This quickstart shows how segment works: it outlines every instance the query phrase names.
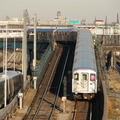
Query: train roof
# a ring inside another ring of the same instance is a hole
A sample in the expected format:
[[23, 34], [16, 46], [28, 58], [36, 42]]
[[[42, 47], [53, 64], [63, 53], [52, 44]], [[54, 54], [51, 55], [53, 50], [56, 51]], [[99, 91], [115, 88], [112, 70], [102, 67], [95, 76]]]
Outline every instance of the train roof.
[[87, 29], [80, 29], [82, 30], [78, 30], [76, 46], [75, 50], [74, 59], [73, 67], [73, 71], [80, 69], [91, 69], [95, 71], [96, 71], [96, 61], [94, 49], [93, 41], [91, 32]]
[[[7, 78], [10, 79], [18, 75], [21, 75], [21, 72], [17, 71], [7, 71]], [[3, 73], [0, 73], [0, 82], [4, 81], [5, 79], [5, 72], [1, 72]]]

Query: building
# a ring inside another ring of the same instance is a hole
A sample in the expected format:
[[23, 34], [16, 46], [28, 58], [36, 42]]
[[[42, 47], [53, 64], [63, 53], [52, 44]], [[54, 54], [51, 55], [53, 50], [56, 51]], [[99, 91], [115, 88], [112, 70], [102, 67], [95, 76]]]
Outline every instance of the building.
[[18, 18], [14, 18], [11, 20], [2, 20], [1, 19], [0, 24], [23, 24], [23, 20], [19, 20]]
[[105, 23], [105, 21], [103, 20], [95, 20], [94, 23], [96, 25], [104, 25]]

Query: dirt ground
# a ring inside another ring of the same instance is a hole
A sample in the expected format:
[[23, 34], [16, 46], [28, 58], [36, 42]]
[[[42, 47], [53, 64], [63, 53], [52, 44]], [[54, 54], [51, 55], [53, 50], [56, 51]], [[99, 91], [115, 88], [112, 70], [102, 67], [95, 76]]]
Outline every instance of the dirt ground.
[[[120, 120], [120, 95], [119, 98], [111, 97], [109, 97], [108, 95], [108, 119], [111, 120]], [[120, 94], [120, 73], [115, 70], [110, 69], [108, 72], [109, 87], [110, 89], [111, 90], [115, 92], [119, 92]]]
[[[65, 104], [66, 108], [64, 109], [64, 108], [63, 105], [64, 107], [62, 100], [61, 103], [60, 109], [61, 108], [63, 109], [66, 110], [64, 112], [56, 111], [55, 110], [54, 120], [71, 120], [73, 116], [74, 110], [74, 108], [75, 102], [68, 100], [66, 100]], [[55, 115], [56, 115], [56, 116], [55, 117]]]

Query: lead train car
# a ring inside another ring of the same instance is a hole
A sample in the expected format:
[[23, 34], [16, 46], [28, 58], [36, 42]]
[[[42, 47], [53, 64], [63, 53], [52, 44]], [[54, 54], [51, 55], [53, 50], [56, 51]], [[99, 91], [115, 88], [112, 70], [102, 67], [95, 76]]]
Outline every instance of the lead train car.
[[87, 29], [79, 29], [77, 35], [76, 48], [75, 46], [74, 60], [72, 72], [72, 93], [76, 94], [77, 98], [79, 98], [79, 97], [83, 99], [89, 99], [93, 98], [95, 93], [97, 93], [97, 74], [96, 61], [94, 49], [94, 46], [91, 32]]
[[[9, 103], [15, 96], [16, 94], [17, 96], [18, 91], [21, 89], [23, 82], [22, 83], [23, 77], [21, 73], [22, 72], [16, 71], [7, 71], [7, 80], [6, 78], [7, 82], [7, 103]], [[5, 97], [4, 90], [5, 77], [5, 73], [0, 73], [0, 108], [2, 108], [4, 104], [4, 95]]]

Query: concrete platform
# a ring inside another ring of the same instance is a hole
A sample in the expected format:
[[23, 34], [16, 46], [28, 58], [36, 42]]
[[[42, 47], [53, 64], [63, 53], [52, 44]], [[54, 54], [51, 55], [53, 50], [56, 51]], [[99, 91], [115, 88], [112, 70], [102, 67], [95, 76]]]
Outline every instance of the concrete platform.
[[24, 104], [22, 109], [20, 109], [18, 108], [14, 115], [15, 116], [11, 116], [13, 117], [9, 120], [22, 120], [27, 112], [29, 108], [29, 107], [31, 104], [34, 98], [36, 93], [36, 89], [29, 89], [26, 93], [24, 97], [24, 103], [22, 104]]

